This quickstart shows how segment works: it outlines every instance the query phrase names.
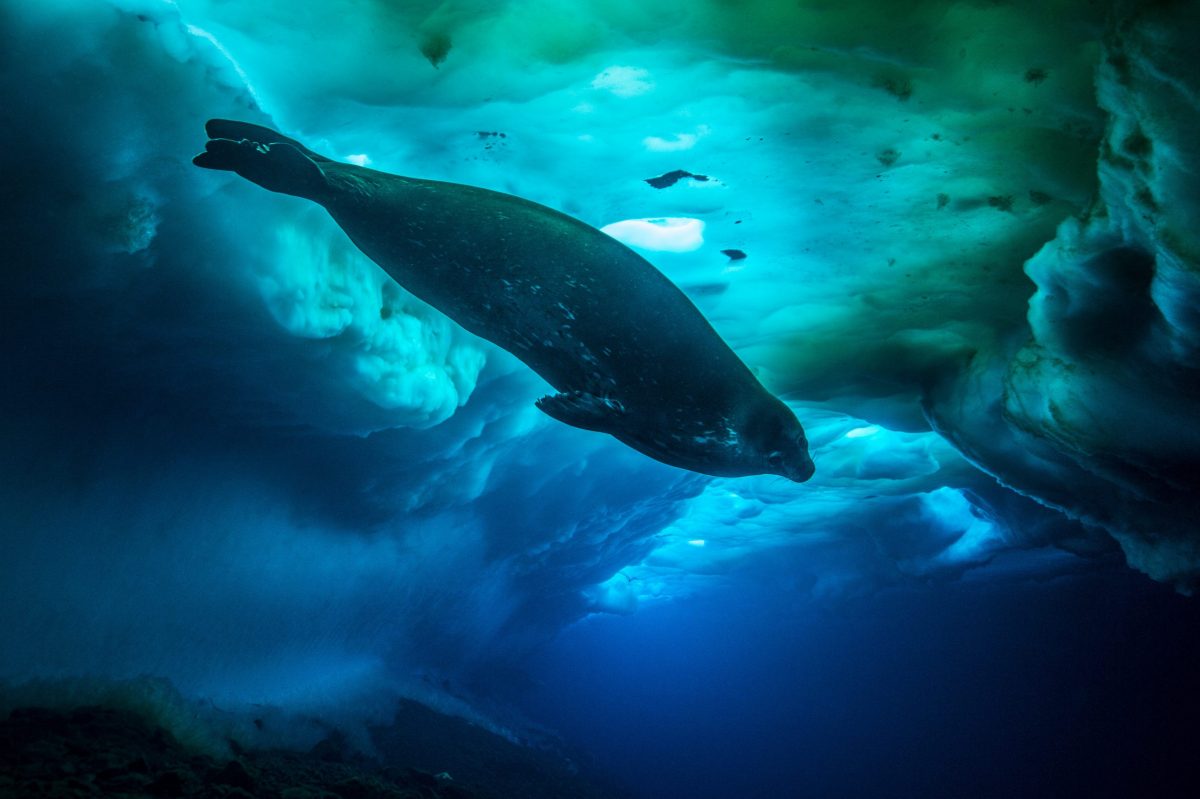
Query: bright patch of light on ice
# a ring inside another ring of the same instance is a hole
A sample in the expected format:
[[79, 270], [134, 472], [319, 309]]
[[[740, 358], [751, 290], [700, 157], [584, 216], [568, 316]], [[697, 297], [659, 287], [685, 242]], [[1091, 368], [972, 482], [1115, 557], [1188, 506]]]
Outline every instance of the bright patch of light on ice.
[[880, 432], [881, 428], [876, 425], [868, 425], [870, 426], [859, 427], [852, 429], [845, 433], [845, 438], [864, 438], [872, 436]]
[[600, 230], [627, 245], [655, 251], [688, 252], [698, 249], [703, 243], [703, 234], [704, 224], [701, 220], [690, 218], [668, 217], [624, 220], [605, 226]]
[[265, 107], [261, 98], [251, 83], [247, 74], [224, 46], [210, 32], [189, 23], [186, 27], [187, 33], [210, 42], [224, 58], [228, 61], [255, 102], [260, 108]]
[[364, 154], [353, 154], [345, 156], [347, 161], [356, 165], [363, 167], [369, 166], [372, 162], [368, 155]]
[[643, 138], [643, 144], [648, 150], [656, 152], [669, 152], [687, 150], [693, 148], [698, 138], [695, 134], [677, 134], [671, 139], [665, 139], [661, 137], [654, 136]]
[[605, 69], [594, 78], [591, 84], [592, 88], [606, 90], [619, 97], [631, 97], [647, 93], [655, 87], [648, 71], [641, 68], [625, 66], [612, 66]]
[[942, 487], [921, 496], [923, 509], [930, 519], [947, 529], [959, 532], [959, 537], [938, 556], [939, 561], [955, 563], [985, 560], [1004, 545], [1002, 531], [990, 520], [981, 515], [961, 490], [949, 487]]
[[688, 545], [696, 547], [702, 547], [706, 546], [706, 539], [693, 539], [686, 541]]

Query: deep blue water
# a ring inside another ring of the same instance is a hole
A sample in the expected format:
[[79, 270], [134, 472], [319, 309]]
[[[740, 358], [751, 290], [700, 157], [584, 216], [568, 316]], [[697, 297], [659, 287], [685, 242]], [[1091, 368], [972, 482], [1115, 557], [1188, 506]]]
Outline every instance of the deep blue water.
[[527, 696], [529, 708], [593, 749], [598, 760], [645, 797], [1016, 797], [1187, 796], [1200, 774], [1194, 753], [1200, 740], [1200, 692], [1194, 668], [1200, 653], [1200, 607], [1138, 576], [1109, 571], [1047, 580], [960, 584], [927, 589], [896, 590], [824, 607], [805, 601], [782, 607], [769, 586], [647, 609], [631, 619], [594, 618], [566, 631], [533, 669], [543, 682]]

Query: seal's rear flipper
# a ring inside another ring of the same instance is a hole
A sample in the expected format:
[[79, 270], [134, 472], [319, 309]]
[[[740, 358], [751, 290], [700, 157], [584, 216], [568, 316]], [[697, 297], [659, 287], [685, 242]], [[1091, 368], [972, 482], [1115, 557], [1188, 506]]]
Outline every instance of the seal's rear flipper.
[[309, 149], [297, 141], [264, 126], [227, 119], [210, 119], [205, 125], [205, 131], [210, 139], [227, 139], [239, 141], [244, 139], [265, 144], [284, 143], [291, 145], [316, 162], [328, 162], [332, 160]]
[[326, 189], [325, 177], [317, 163], [294, 145], [284, 142], [265, 144], [247, 139], [236, 140], [217, 138], [206, 142], [206, 151], [193, 158], [193, 163], [202, 168], [231, 171], [269, 190], [310, 199], [318, 200]]
[[615, 399], [601, 397], [584, 392], [573, 391], [543, 397], [536, 402], [536, 407], [555, 419], [566, 424], [590, 431], [612, 433], [620, 427], [622, 418], [625, 414], [625, 407]]

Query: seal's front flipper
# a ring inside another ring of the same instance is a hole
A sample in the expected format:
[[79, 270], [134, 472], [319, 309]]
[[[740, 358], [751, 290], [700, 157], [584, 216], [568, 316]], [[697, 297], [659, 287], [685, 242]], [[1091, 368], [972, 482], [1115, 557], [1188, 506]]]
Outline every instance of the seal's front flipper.
[[205, 131], [210, 139], [248, 140], [267, 144], [282, 143], [291, 145], [316, 162], [330, 162], [330, 159], [309, 149], [297, 141], [269, 128], [254, 124], [224, 119], [210, 119], [205, 125]]
[[294, 145], [283, 142], [266, 144], [246, 139], [236, 140], [218, 138], [207, 141], [205, 152], [193, 157], [193, 163], [202, 168], [231, 171], [269, 190], [310, 199], [319, 199], [326, 189], [325, 177], [319, 165]]
[[590, 431], [610, 433], [619, 428], [626, 411], [623, 405], [615, 399], [601, 397], [585, 392], [573, 391], [543, 397], [536, 402], [536, 407], [555, 419], [566, 424]]

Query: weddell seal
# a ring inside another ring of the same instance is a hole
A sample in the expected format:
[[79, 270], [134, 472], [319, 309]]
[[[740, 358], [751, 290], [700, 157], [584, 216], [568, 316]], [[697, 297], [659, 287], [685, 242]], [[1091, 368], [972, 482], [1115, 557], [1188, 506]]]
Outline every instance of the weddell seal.
[[267, 189], [312, 200], [325, 207], [358, 248], [407, 290], [470, 331], [513, 353], [560, 392], [538, 399], [537, 407], [558, 421], [591, 431], [604, 432], [660, 462], [714, 476], [779, 475], [801, 483], [814, 471], [803, 429], [789, 408], [764, 388], [681, 291], [647, 261], [611, 237], [563, 213], [511, 195], [463, 185], [394, 175], [329, 159], [266, 127], [227, 120], [210, 120], [205, 127], [210, 140], [193, 162], [203, 168], [231, 171]]

